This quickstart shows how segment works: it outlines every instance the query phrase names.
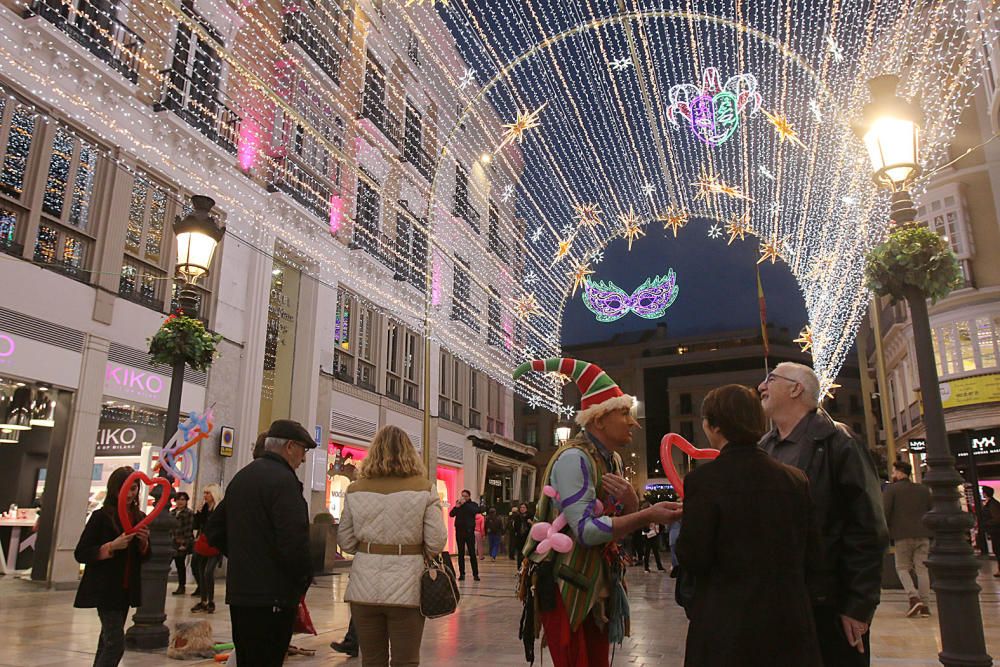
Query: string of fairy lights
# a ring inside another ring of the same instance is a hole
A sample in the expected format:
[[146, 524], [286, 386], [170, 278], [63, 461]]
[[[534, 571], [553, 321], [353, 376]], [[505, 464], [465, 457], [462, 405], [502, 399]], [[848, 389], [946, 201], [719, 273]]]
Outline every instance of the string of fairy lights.
[[[21, 76], [23, 87], [76, 122], [103, 128], [101, 139], [148, 159], [160, 172], [177, 174], [187, 190], [212, 193], [241, 237], [263, 248], [280, 238], [307, 255], [319, 279], [335, 279], [410, 326], [428, 325], [432, 337], [474, 367], [509, 385], [509, 369], [529, 357], [557, 354], [566, 302], [599, 276], [606, 246], [620, 240], [629, 247], [659, 232], [679, 243], [693, 233], [727, 244], [757, 242], [761, 262], [784, 262], [801, 285], [809, 319], [801, 337], [826, 388], [830, 387], [854, 339], [869, 296], [863, 286], [863, 254], [886, 233], [888, 204], [871, 183], [867, 159], [850, 126], [867, 100], [865, 82], [877, 73], [900, 73], [904, 97], [923, 93], [925, 165], [939, 163], [982, 69], [982, 44], [997, 39], [997, 10], [988, 3], [804, 0], [793, 6], [771, 1], [512, 0], [263, 2], [244, 2], [236, 9], [166, 0], [144, 0], [114, 12], [84, 0], [63, 0], [54, 10], [133, 81], [142, 95], [118, 95], [104, 78], [114, 75], [73, 62], [95, 74], [73, 88], [60, 79], [69, 67], [52, 51], [32, 49], [47, 39], [37, 23], [19, 22], [27, 47], [0, 44], [0, 52]], [[175, 111], [232, 155], [201, 154], [214, 173], [187, 164], [174, 153], [188, 128], [168, 129], [159, 110]], [[562, 412], [560, 379], [530, 375], [515, 386], [533, 404]], [[299, 214], [276, 206], [265, 190], [283, 190], [313, 215], [289, 224]], [[386, 278], [387, 270], [405, 274], [416, 293]], [[401, 168], [409, 161], [421, 177]]]

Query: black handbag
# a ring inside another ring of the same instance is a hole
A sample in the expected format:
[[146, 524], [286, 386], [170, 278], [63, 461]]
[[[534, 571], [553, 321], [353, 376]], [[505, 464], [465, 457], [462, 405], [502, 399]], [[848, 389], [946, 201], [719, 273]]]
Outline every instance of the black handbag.
[[425, 557], [425, 568], [420, 580], [420, 610], [423, 617], [432, 619], [450, 615], [456, 611], [460, 598], [460, 594], [454, 570], [448, 553], [444, 552], [434, 557]]

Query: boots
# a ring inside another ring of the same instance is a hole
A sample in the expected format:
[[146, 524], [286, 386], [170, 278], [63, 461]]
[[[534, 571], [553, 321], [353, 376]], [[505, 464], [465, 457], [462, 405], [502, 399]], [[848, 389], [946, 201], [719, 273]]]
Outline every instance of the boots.
[[185, 586], [180, 586], [171, 594], [176, 596], [179, 595], [185, 595], [186, 591], [185, 590]]

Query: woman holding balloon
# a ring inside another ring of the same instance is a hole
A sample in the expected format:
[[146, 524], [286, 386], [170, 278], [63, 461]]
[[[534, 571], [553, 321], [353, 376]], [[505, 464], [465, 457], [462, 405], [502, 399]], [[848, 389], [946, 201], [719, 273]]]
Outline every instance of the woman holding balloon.
[[128, 466], [115, 469], [109, 478], [103, 506], [92, 514], [81, 536], [74, 552], [75, 559], [86, 566], [73, 605], [78, 608], [96, 608], [101, 622], [101, 631], [94, 663], [95, 667], [116, 667], [124, 654], [124, 627], [129, 607], [139, 607], [141, 599], [140, 576], [142, 564], [150, 556], [149, 531], [145, 526], [131, 530], [131, 526], [123, 526], [119, 513], [119, 497], [126, 493], [128, 518], [135, 527], [146, 516], [138, 508], [138, 482], [122, 488], [135, 470]]

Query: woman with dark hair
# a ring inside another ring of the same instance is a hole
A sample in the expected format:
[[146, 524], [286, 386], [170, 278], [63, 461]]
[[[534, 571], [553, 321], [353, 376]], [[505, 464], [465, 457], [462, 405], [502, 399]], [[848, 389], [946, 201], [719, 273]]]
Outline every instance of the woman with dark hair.
[[703, 428], [711, 447], [722, 450], [717, 459], [690, 472], [684, 480], [684, 518], [675, 549], [681, 568], [695, 576], [694, 596], [687, 609], [691, 621], [688, 629], [685, 666], [762, 667], [779, 664], [800, 667], [822, 667], [805, 573], [820, 555], [817, 530], [812, 521], [808, 481], [803, 472], [775, 461], [756, 445], [765, 431], [765, 419], [758, 397], [752, 389], [739, 385], [727, 385], [711, 391], [702, 402]]
[[150, 556], [149, 531], [146, 527], [127, 534], [119, 521], [118, 500], [121, 493], [127, 494], [130, 520], [136, 526], [145, 515], [139, 510], [137, 482], [127, 489], [122, 488], [126, 480], [135, 470], [126, 466], [113, 471], [108, 481], [107, 490], [103, 506], [92, 514], [84, 529], [74, 552], [75, 559], [86, 566], [73, 605], [78, 608], [96, 608], [101, 622], [101, 631], [94, 663], [94, 667], [116, 667], [124, 654], [124, 627], [129, 607], [139, 607], [141, 601], [140, 578], [141, 565]]

